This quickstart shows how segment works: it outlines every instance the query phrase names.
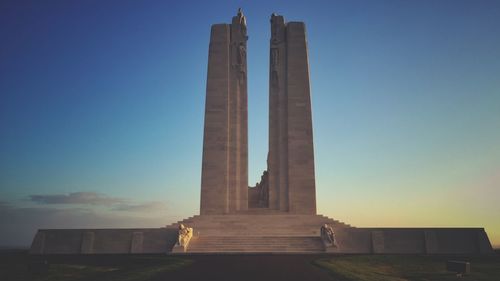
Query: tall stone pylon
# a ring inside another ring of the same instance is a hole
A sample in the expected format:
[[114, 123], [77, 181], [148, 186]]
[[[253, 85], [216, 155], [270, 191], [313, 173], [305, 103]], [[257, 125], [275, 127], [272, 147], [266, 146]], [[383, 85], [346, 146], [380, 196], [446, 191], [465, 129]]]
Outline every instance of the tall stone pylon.
[[271, 19], [269, 107], [269, 147], [268, 170], [269, 208], [286, 212], [301, 214], [316, 214], [315, 178], [312, 121], [308, 53], [305, 26], [304, 22], [293, 22], [285, 23], [283, 16], [272, 14]]
[[247, 43], [246, 19], [240, 8], [237, 15], [233, 17], [231, 24], [212, 24], [209, 51], [205, 113], [205, 117], [202, 164], [201, 195], [200, 213], [203, 215], [232, 213], [248, 209], [248, 151], [247, 94], [247, 71], [246, 48]]

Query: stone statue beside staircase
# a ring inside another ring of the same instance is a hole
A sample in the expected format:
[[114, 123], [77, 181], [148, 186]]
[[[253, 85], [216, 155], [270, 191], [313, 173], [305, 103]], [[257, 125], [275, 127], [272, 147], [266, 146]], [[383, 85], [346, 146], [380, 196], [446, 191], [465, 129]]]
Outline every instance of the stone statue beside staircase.
[[180, 224], [179, 227], [178, 236], [178, 240], [174, 247], [172, 251], [175, 252], [185, 252], [193, 235], [193, 228], [187, 227], [186, 227], [182, 224]]
[[324, 224], [321, 228], [321, 237], [325, 247], [332, 247], [336, 248], [337, 247], [337, 243], [335, 238], [335, 234], [332, 227], [330, 225], [326, 224]]

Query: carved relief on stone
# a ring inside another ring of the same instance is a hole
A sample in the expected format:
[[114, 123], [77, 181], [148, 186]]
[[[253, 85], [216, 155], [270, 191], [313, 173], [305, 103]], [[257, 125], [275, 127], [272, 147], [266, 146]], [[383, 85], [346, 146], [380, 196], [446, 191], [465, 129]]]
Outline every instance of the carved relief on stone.
[[279, 92], [279, 79], [278, 72], [275, 70], [274, 69], [271, 73], [271, 88], [274, 94]]
[[258, 208], [265, 208], [269, 207], [269, 187], [268, 172], [269, 171], [265, 170], [262, 175], [259, 183], [258, 181], [254, 187], [249, 187], [249, 207]]
[[279, 21], [278, 23], [278, 17], [280, 17], [276, 14], [274, 12], [271, 16], [271, 41], [276, 44], [277, 43], [281, 42], [283, 39], [281, 35], [282, 31], [282, 25]]
[[269, 201], [268, 197], [269, 190], [268, 192], [269, 187], [268, 172], [266, 169], [261, 177], [261, 181], [259, 185], [260, 188], [259, 193], [259, 203], [260, 207], [268, 207], [268, 201]]
[[238, 49], [237, 64], [242, 66], [246, 64], [246, 48], [244, 44], [242, 43], [241, 42], [238, 46]]
[[238, 71], [238, 79], [242, 84], [246, 77], [246, 48], [244, 43], [240, 43], [236, 48], [236, 67]]
[[274, 13], [273, 13], [271, 17], [271, 43], [270, 64], [271, 74], [270, 81], [271, 89], [274, 93], [278, 93], [280, 89], [279, 64], [280, 66], [280, 50], [278, 45], [282, 40], [283, 27], [282, 24], [282, 18]]
[[324, 224], [321, 228], [321, 237], [325, 246], [330, 247], [337, 247], [337, 243], [333, 229], [330, 225], [326, 224]]
[[277, 68], [279, 64], [279, 49], [277, 48], [271, 48], [271, 67], [273, 70], [277, 69]]
[[247, 33], [246, 18], [243, 14], [242, 10], [240, 7], [238, 10], [237, 16], [239, 20], [241, 34], [243, 38], [247, 39]]
[[182, 247], [187, 248], [188, 245], [191, 238], [193, 234], [193, 229], [188, 227], [186, 227], [182, 224], [180, 224], [179, 227], [178, 236], [178, 240], [177, 245]]

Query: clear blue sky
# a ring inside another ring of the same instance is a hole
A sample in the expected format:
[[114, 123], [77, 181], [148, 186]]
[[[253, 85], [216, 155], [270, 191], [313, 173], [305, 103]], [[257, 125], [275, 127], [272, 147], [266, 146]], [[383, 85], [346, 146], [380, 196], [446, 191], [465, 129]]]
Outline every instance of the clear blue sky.
[[43, 227], [158, 227], [199, 212], [202, 136], [209, 33], [211, 24], [229, 22], [239, 6], [243, 8], [248, 23], [249, 137], [249, 183], [256, 183], [265, 167], [267, 150], [269, 23], [271, 13], [277, 12], [290, 21], [304, 21], [307, 27], [310, 59], [317, 184], [318, 212], [358, 226], [484, 226], [494, 244], [500, 244], [500, 83], [500, 1], [419, 1], [270, 1], [11, 1], [0, 2], [0, 245], [28, 245], [36, 229]]

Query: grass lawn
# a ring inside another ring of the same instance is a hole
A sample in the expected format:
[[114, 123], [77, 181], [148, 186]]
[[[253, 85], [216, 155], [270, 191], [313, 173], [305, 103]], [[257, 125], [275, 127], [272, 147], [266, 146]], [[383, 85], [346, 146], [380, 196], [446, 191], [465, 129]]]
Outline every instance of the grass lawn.
[[2, 258], [0, 265], [0, 280], [4, 281], [19, 280], [50, 281], [74, 280], [83, 281], [90, 280], [94, 281], [107, 280], [131, 281], [148, 280], [153, 279], [157, 276], [170, 271], [177, 270], [192, 263], [191, 259], [185, 258], [179, 258], [163, 256], [116, 256], [82, 257], [72, 256], [51, 257], [47, 267], [42, 260], [33, 259], [26, 254], [19, 253], [9, 255], [9, 259]]
[[[348, 281], [352, 280], [361, 281], [401, 281], [405, 280], [434, 281], [458, 280], [467, 281], [500, 281], [500, 253], [495, 255], [487, 256], [435, 256], [413, 255], [342, 255], [317, 259], [313, 263], [329, 271], [335, 280]], [[471, 262], [471, 273], [460, 278], [454, 273], [446, 271], [446, 260], [458, 260]]]
[[[444, 281], [448, 280], [469, 281], [500, 281], [500, 251], [494, 255], [474, 256], [374, 255], [252, 255], [175, 256], [157, 255], [86, 255], [37, 257], [28, 255], [26, 251], [4, 253], [0, 252], [0, 281], [26, 280], [43, 281], [75, 281], [103, 281], [178, 280], [257, 280], [261, 281], [272, 280], [314, 280], [357, 281], [401, 281], [405, 280], [420, 281]], [[445, 271], [446, 260], [462, 260], [471, 262], [471, 273], [461, 278], [454, 273]], [[326, 270], [319, 270], [317, 266]]]

